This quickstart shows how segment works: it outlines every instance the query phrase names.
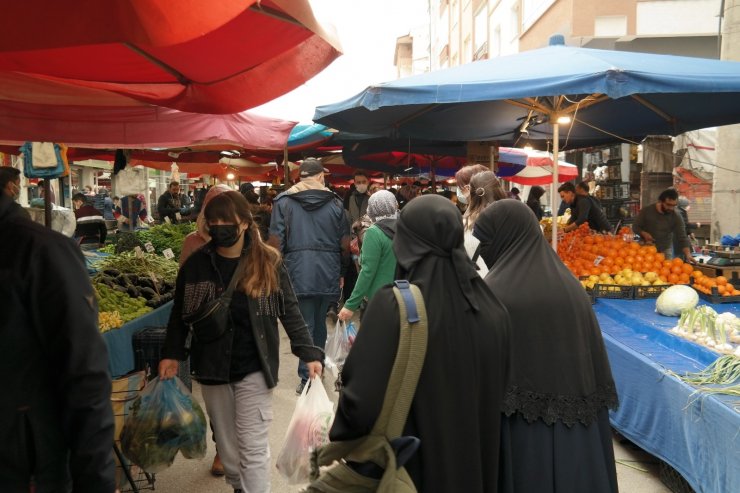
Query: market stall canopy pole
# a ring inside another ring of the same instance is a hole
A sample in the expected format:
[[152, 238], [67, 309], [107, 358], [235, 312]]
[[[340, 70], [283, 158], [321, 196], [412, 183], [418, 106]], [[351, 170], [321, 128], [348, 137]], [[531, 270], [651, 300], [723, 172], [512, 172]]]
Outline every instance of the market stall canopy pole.
[[0, 100], [51, 105], [120, 106], [157, 105], [195, 113], [236, 113], [272, 100], [296, 88], [323, 70], [342, 52], [333, 28], [317, 19], [309, 0], [222, 0], [218, 2], [151, 0], [130, 1], [104, 0], [85, 2], [85, 8], [71, 8], [67, 3], [42, 0], [27, 0], [22, 2], [5, 2], [3, 16], [12, 20], [0, 33]]

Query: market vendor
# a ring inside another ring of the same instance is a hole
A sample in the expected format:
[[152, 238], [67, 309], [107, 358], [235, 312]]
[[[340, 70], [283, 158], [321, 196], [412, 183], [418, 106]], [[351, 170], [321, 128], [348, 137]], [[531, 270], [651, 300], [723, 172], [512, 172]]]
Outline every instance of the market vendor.
[[106, 240], [107, 232], [107, 227], [102, 212], [90, 205], [86, 203], [86, 196], [81, 193], [76, 193], [72, 200], [76, 221], [75, 238], [79, 239], [80, 245], [96, 246], [102, 246]]
[[585, 195], [577, 193], [576, 187], [570, 182], [566, 182], [559, 187], [558, 190], [561, 199], [571, 207], [571, 216], [567, 224], [563, 229], [564, 233], [574, 230], [582, 224], [587, 222], [590, 229], [599, 232], [609, 232], [611, 227], [606, 216], [597, 201], [587, 193]]
[[184, 206], [182, 201], [182, 197], [180, 193], [180, 184], [176, 181], [172, 181], [169, 185], [168, 190], [159, 197], [157, 207], [157, 211], [161, 220], [164, 221], [165, 217], [169, 218], [170, 222], [174, 224], [178, 223], [178, 219], [177, 214], [185, 215], [189, 213]]
[[686, 262], [694, 263], [691, 253], [689, 240], [683, 220], [676, 210], [679, 196], [677, 191], [672, 188], [668, 188], [659, 195], [657, 202], [641, 209], [632, 227], [634, 233], [639, 235], [647, 244], [655, 244], [657, 249], [665, 255], [666, 259], [674, 258], [674, 241], [678, 250], [682, 251]]

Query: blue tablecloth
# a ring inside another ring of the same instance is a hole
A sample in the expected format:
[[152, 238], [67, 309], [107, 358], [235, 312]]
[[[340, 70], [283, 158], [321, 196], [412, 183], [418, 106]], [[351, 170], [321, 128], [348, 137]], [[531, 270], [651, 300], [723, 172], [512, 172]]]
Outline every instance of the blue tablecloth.
[[125, 374], [133, 370], [135, 362], [132, 341], [133, 334], [146, 327], [160, 326], [166, 326], [174, 303], [170, 301], [149, 313], [125, 324], [121, 327], [104, 333], [102, 335], [108, 347], [109, 359], [109, 371], [114, 378]]
[[[620, 409], [610, 414], [612, 425], [622, 434], [647, 451], [668, 463], [688, 481], [697, 493], [719, 493], [740, 492], [740, 413], [735, 410], [740, 401], [737, 397], [701, 394], [695, 394], [695, 389], [669, 374], [667, 369], [679, 373], [701, 370], [718, 358], [719, 354], [667, 332], [677, 323], [677, 318], [660, 316], [654, 312], [656, 300], [621, 300], [599, 299], [594, 308], [600, 323], [620, 400]], [[711, 305], [718, 312], [730, 311], [740, 315], [740, 304]]]

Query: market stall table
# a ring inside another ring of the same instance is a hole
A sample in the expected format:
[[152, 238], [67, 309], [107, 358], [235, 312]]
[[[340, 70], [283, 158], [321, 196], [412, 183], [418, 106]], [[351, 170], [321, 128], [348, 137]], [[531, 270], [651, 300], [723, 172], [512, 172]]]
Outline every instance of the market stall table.
[[[655, 299], [631, 300], [599, 299], [593, 307], [600, 323], [619, 396], [620, 406], [618, 410], [610, 413], [611, 422], [615, 429], [645, 450], [666, 462], [682, 475], [697, 493], [740, 492], [740, 404], [737, 397], [722, 395], [694, 394], [696, 389], [682, 382], [669, 372], [681, 373], [701, 370], [718, 358], [719, 354], [667, 332], [677, 324], [678, 318], [661, 316], [655, 313]], [[710, 305], [719, 313], [727, 311], [740, 315], [740, 304]]]
[[170, 301], [154, 310], [121, 326], [120, 328], [111, 330], [102, 334], [108, 348], [109, 358], [109, 370], [113, 378], [124, 375], [134, 369], [135, 365], [135, 361], [132, 340], [134, 334], [139, 331], [147, 327], [159, 327], [167, 325], [172, 307], [174, 302]]

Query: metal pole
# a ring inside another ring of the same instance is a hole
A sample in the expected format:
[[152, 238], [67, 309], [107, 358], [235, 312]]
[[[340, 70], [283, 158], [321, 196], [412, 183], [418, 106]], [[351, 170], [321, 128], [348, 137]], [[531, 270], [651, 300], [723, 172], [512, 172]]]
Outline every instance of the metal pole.
[[50, 199], [51, 191], [51, 186], [50, 179], [46, 178], [44, 181], [44, 198], [45, 220], [45, 226], [51, 229], [52, 225], [51, 203]]
[[432, 193], [436, 194], [437, 192], [436, 179], [436, 172], [435, 168], [436, 168], [434, 160], [432, 158], [430, 166], [431, 182]]
[[287, 143], [284, 149], [283, 159], [284, 173], [284, 186], [289, 188], [290, 184], [290, 174], [289, 165], [288, 152], [288, 148]]
[[558, 235], [557, 226], [557, 215], [556, 200], [558, 184], [559, 148], [559, 125], [557, 121], [558, 116], [555, 114], [551, 114], [551, 120], [553, 123], [553, 159], [552, 176], [551, 195], [550, 200], [551, 204], [552, 224], [552, 248], [557, 252], [557, 239]]

